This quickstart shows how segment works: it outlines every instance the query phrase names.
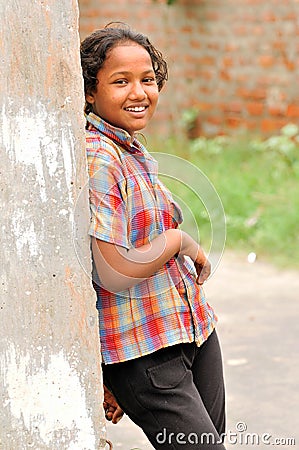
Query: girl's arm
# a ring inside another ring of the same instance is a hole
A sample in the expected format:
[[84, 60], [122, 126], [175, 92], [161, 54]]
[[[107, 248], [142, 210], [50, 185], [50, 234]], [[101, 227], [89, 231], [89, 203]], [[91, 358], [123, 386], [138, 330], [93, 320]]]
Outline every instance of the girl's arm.
[[207, 279], [210, 274], [210, 264], [200, 246], [186, 233], [177, 229], [169, 229], [154, 239], [150, 243], [138, 248], [132, 248], [128, 250], [123, 247], [117, 245], [92, 238], [92, 246], [93, 256], [98, 275], [104, 288], [112, 292], [119, 292], [133, 286], [152, 275], [157, 271], [176, 254], [188, 256], [194, 261], [198, 277], [197, 281], [200, 285]]

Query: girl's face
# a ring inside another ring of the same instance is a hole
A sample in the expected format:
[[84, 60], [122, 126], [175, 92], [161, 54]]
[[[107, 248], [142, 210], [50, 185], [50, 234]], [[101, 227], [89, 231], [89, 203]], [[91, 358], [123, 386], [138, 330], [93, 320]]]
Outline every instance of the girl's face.
[[93, 111], [99, 116], [110, 124], [126, 131], [131, 135], [145, 127], [153, 115], [158, 101], [159, 94], [151, 59], [149, 53], [141, 46], [133, 42], [129, 42], [115, 47], [110, 50], [102, 67], [98, 72], [97, 77], [98, 81], [96, 93], [86, 95], [86, 100], [93, 105]]

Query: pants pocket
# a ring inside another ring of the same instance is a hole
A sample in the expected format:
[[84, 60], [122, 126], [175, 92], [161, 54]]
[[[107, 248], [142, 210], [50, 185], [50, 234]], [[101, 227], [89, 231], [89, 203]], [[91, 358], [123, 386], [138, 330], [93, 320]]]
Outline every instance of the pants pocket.
[[155, 388], [162, 389], [172, 389], [176, 387], [180, 383], [187, 373], [187, 368], [181, 355], [177, 357], [162, 363], [158, 365], [147, 369], [147, 374], [152, 384]]

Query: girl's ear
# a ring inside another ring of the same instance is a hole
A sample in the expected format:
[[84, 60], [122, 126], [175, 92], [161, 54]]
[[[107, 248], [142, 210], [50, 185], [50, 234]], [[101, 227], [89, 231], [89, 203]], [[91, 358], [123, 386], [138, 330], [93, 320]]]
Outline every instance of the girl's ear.
[[95, 101], [93, 94], [92, 93], [90, 94], [86, 94], [85, 98], [88, 103], [93, 104]]

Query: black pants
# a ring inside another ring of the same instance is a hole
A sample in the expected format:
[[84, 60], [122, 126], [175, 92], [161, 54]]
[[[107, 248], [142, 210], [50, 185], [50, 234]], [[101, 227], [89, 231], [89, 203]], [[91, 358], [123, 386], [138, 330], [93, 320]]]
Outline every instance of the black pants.
[[215, 330], [201, 347], [197, 347], [194, 343], [178, 344], [158, 351], [143, 357], [126, 362], [108, 365], [103, 365], [104, 383], [111, 389], [122, 408], [134, 422], [141, 427], [155, 449], [174, 449], [187, 450], [191, 449], [220, 450], [226, 449], [220, 439], [225, 431], [225, 397], [221, 351]]

